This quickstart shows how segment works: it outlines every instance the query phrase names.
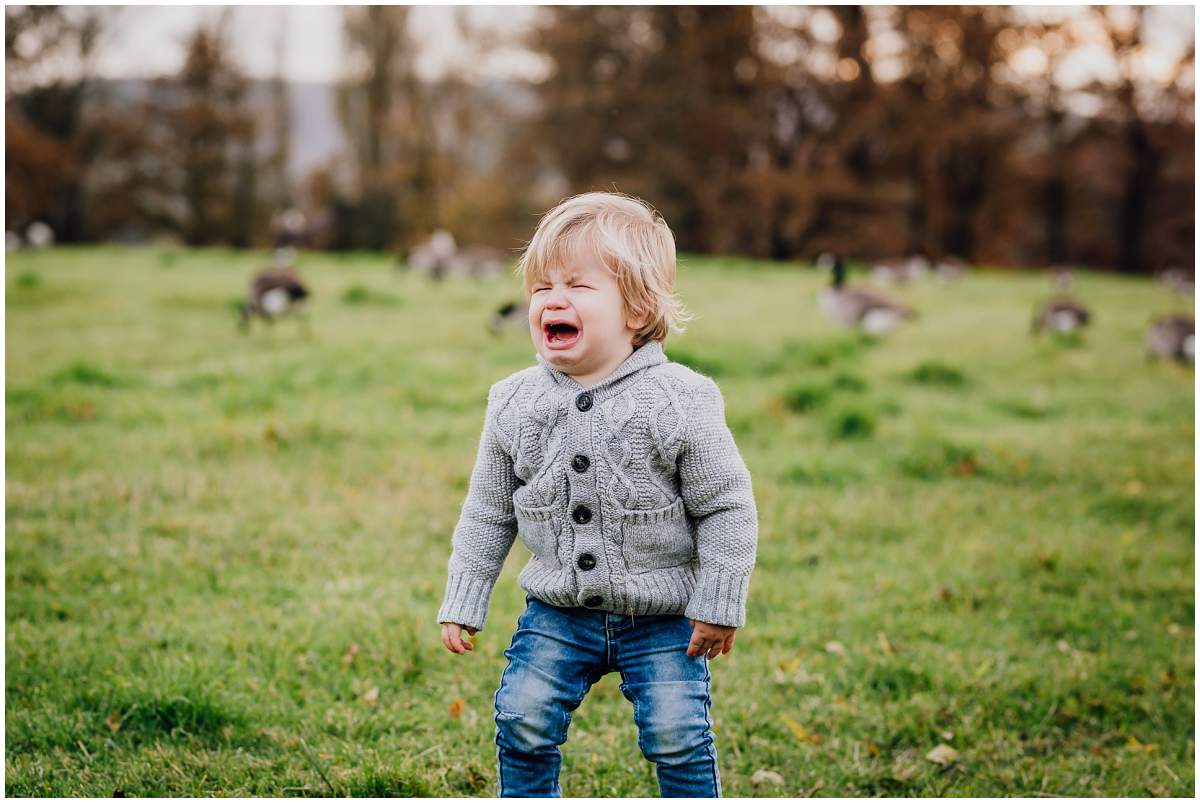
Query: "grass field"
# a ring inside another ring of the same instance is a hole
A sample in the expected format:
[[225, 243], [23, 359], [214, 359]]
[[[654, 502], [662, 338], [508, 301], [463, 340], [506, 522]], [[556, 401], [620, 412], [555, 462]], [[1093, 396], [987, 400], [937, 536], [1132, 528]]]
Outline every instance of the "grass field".
[[[215, 250], [89, 248], [10, 253], [6, 261], [6, 782], [8, 795], [495, 795], [493, 696], [523, 595], [515, 578], [527, 555], [518, 541], [500, 578], [474, 655], [448, 654], [435, 619], [454, 525], [467, 487], [489, 384], [534, 361], [525, 331], [492, 338], [482, 326], [493, 306], [519, 293], [515, 279], [433, 285], [375, 256], [303, 256], [300, 267], [315, 288], [308, 341], [291, 324], [240, 336], [230, 306], [263, 256]], [[820, 275], [793, 266], [691, 257], [681, 270], [680, 293], [698, 316], [686, 334], [668, 340], [667, 355], [714, 377], [725, 392], [728, 420], [753, 475], [761, 532], [747, 620], [733, 652], [712, 662], [715, 733], [726, 795], [1190, 795], [1194, 790], [1193, 372], [1175, 364], [1145, 362], [1141, 342], [1151, 316], [1191, 306], [1147, 280], [1083, 274], [1076, 280], [1097, 318], [1084, 337], [1065, 342], [1029, 336], [1031, 310], [1050, 290], [1044, 275], [976, 272], [954, 287], [929, 283], [896, 291], [923, 314], [884, 343], [872, 344], [833, 329], [814, 311]], [[631, 707], [609, 674], [581, 705], [564, 748], [563, 791], [568, 796], [656, 796], [653, 767], [639, 755]]]

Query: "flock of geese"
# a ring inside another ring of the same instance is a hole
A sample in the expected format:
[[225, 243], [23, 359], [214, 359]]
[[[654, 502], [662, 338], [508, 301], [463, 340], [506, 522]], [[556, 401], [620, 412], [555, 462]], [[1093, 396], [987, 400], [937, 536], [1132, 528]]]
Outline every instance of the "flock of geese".
[[[917, 317], [916, 311], [879, 290], [848, 286], [846, 265], [839, 255], [822, 253], [816, 261], [817, 268], [831, 272], [831, 285], [818, 294], [818, 308], [832, 323], [880, 338]], [[292, 314], [308, 326], [302, 310], [310, 291], [294, 266], [295, 249], [278, 248], [273, 266], [254, 275], [241, 308], [240, 325], [244, 332], [256, 316], [268, 324]], [[1055, 269], [1052, 274], [1057, 293], [1034, 310], [1031, 331], [1035, 336], [1045, 331], [1060, 336], [1075, 334], [1093, 320], [1092, 312], [1071, 292], [1073, 277], [1069, 269]], [[1144, 343], [1147, 359], [1174, 359], [1187, 364], [1194, 363], [1194, 317], [1189, 314], [1171, 314], [1152, 321]], [[945, 283], [956, 282], [966, 274], [966, 264], [951, 257], [931, 266], [923, 257], [876, 262], [870, 274], [875, 285], [900, 285], [930, 275]], [[525, 301], [507, 301], [495, 310], [486, 327], [496, 337], [505, 329], [525, 327], [528, 307]], [[1177, 269], [1160, 274], [1159, 279], [1175, 292], [1190, 297], [1194, 294], [1193, 278]]]
[[[817, 267], [831, 271], [831, 286], [818, 295], [818, 308], [834, 323], [861, 331], [873, 337], [882, 337], [917, 315], [913, 309], [879, 291], [847, 286], [845, 264], [840, 256], [826, 253], [817, 258]], [[1044, 331], [1063, 336], [1076, 333], [1091, 322], [1093, 315], [1087, 306], [1070, 292], [1074, 279], [1069, 269], [1055, 269], [1052, 274], [1057, 293], [1034, 310], [1031, 332], [1036, 336]], [[1151, 322], [1145, 341], [1147, 359], [1171, 358], [1184, 363], [1194, 363], [1194, 317], [1186, 314], [1173, 314], [1157, 318]], [[944, 282], [955, 282], [964, 275], [965, 265], [959, 260], [946, 260], [931, 268], [921, 256], [904, 260], [892, 260], [876, 264], [871, 273], [874, 283], [886, 285], [903, 283], [932, 273]], [[1194, 292], [1193, 280], [1180, 270], [1162, 273], [1158, 278], [1176, 293], [1192, 297]]]

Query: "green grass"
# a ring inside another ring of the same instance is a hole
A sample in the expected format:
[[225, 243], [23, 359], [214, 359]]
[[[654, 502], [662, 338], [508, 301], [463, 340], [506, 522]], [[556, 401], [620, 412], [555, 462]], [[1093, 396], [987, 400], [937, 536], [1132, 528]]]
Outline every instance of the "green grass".
[[[490, 311], [520, 293], [515, 279], [435, 284], [391, 269], [382, 255], [302, 256], [301, 269], [313, 286], [310, 338], [291, 321], [239, 335], [231, 305], [264, 257], [225, 250], [82, 248], [7, 255], [6, 782], [9, 795], [494, 796], [492, 699], [524, 596], [515, 581], [527, 553], [514, 546], [473, 655], [453, 656], [441, 646], [436, 618], [450, 542], [472, 466], [488, 385], [534, 361], [525, 333], [488, 334]], [[879, 344], [833, 329], [814, 310], [821, 277], [806, 270], [745, 260], [687, 258], [678, 289], [698, 318], [666, 351], [719, 379], [729, 421], [753, 475], [762, 528], [746, 623], [731, 654], [713, 661], [714, 726], [726, 795], [1190, 795], [1194, 788], [1193, 375], [1173, 363], [1146, 364], [1140, 346], [1149, 319], [1179, 304], [1146, 280], [1077, 274], [1078, 293], [1099, 312], [1097, 325], [1070, 347], [1028, 334], [1029, 310], [1049, 292], [1044, 276], [976, 272], [956, 286], [914, 285], [895, 291], [922, 316]], [[608, 675], [577, 710], [564, 752], [563, 791], [571, 796], [656, 796], [653, 768], [639, 754], [631, 708]], [[948, 767], [924, 758], [943, 742], [959, 752]], [[751, 782], [757, 770], [778, 772], [783, 784]]]

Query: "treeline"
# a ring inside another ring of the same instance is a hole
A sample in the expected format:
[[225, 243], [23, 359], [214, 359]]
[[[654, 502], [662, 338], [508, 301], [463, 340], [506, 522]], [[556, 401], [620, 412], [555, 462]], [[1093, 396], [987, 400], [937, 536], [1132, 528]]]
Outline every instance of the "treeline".
[[[1082, 264], [1135, 272], [1194, 262], [1194, 49], [1167, 63], [1146, 44], [1148, 8], [1081, 8], [1054, 19], [1007, 7], [544, 7], [521, 45], [544, 65], [543, 76], [522, 86], [495, 80], [486, 66], [504, 42], [456, 17], [465, 46], [442, 79], [422, 81], [407, 7], [344, 7], [344, 68], [336, 100], [348, 147], [342, 156], [302, 177], [288, 176], [289, 120], [283, 69], [264, 91], [251, 92], [228, 44], [227, 19], [197, 29], [187, 41], [185, 67], [137, 99], [98, 97], [85, 69], [103, 23], [102, 10], [71, 17], [52, 7], [6, 8], [8, 219], [49, 221], [63, 240], [88, 240], [170, 233], [190, 243], [267, 243], [273, 213], [293, 204], [307, 210], [313, 245], [331, 248], [407, 248], [442, 227], [464, 240], [514, 247], [529, 235], [537, 213], [568, 193], [609, 187], [646, 197], [667, 216], [683, 250], [798, 259], [826, 250], [866, 259], [915, 253], [1000, 265]], [[39, 77], [38, 65], [66, 51], [83, 67], [75, 76]], [[1079, 54], [1106, 53], [1112, 68], [1099, 76], [1080, 71]]]

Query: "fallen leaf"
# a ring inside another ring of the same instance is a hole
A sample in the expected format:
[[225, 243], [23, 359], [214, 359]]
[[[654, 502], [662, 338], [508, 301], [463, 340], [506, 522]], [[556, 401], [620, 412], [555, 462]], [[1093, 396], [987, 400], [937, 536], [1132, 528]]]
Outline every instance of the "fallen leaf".
[[793, 658], [781, 661], [778, 664], [780, 670], [785, 673], [794, 673], [800, 668], [800, 662], [799, 658]]
[[449, 706], [449, 713], [452, 719], [458, 719], [463, 712], [465, 705], [465, 700], [459, 698], [452, 701]]
[[978, 472], [978, 464], [974, 457], [966, 456], [952, 467], [952, 473], [957, 476], [971, 476]]
[[890, 657], [895, 655], [895, 649], [891, 642], [883, 631], [878, 631], [877, 636], [880, 647], [884, 654]]
[[877, 757], [880, 753], [880, 749], [875, 743], [868, 741], [866, 744], [866, 751], [869, 757]]
[[1150, 743], [1141, 743], [1136, 737], [1129, 736], [1125, 747], [1131, 752], [1140, 752], [1149, 753], [1158, 750], [1158, 745]]
[[822, 741], [820, 735], [810, 731], [801, 724], [784, 714], [780, 714], [780, 719], [792, 732], [798, 740], [810, 742], [814, 744], [818, 744]]
[[118, 732], [121, 726], [122, 722], [119, 712], [113, 711], [107, 718], [105, 722], [110, 729], [112, 733]]
[[751, 779], [752, 785], [757, 786], [764, 783], [777, 784], [781, 784], [785, 781], [780, 774], [769, 770], [758, 770], [752, 774]]
[[954, 596], [953, 592], [948, 588], [944, 586], [939, 586], [936, 590], [935, 594], [938, 599], [945, 603], [951, 602]]
[[934, 763], [943, 766], [947, 766], [955, 762], [958, 758], [958, 752], [953, 748], [945, 744], [940, 744], [927, 753], [925, 758]]
[[919, 772], [920, 768], [914, 759], [913, 751], [909, 750], [905, 750], [895, 756], [893, 763], [892, 777], [897, 780], [903, 782], [908, 780], [914, 776]]
[[365, 692], [362, 696], [363, 701], [369, 706], [373, 706], [378, 702], [380, 694], [379, 688], [377, 687], [372, 687]]
[[847, 651], [843, 644], [837, 641], [829, 641], [824, 645], [825, 651], [842, 656], [846, 656]]
[[346, 653], [341, 659], [344, 666], [350, 666], [359, 652], [359, 646], [355, 643], [351, 643]]

